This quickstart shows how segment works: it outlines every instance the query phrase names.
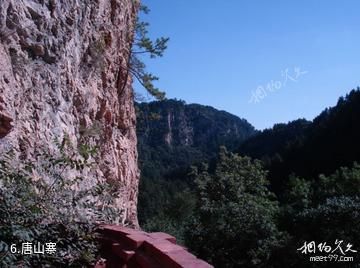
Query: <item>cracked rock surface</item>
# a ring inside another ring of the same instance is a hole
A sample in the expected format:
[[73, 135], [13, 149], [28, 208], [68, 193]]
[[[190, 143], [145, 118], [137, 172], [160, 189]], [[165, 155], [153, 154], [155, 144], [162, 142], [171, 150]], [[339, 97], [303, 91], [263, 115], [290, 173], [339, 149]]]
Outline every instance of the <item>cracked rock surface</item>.
[[138, 226], [136, 211], [139, 173], [137, 163], [136, 134], [135, 125], [136, 121], [130, 77], [121, 68], [128, 60], [137, 8], [137, 3], [132, 0], [0, 0], [0, 154], [12, 147], [22, 159], [36, 160], [34, 149], [43, 146], [56, 153], [55, 138], [61, 140], [66, 134], [74, 146], [84, 143], [99, 147], [99, 151], [95, 160], [98, 164], [98, 169], [87, 171], [84, 177], [114, 182], [120, 185], [120, 199], [116, 201], [118, 207], [122, 209], [121, 221], [134, 226]]

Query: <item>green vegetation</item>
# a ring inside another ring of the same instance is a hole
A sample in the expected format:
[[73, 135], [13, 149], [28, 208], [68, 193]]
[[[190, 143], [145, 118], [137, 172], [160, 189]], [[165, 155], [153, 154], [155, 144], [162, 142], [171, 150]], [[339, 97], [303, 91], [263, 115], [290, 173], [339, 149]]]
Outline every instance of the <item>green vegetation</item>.
[[[329, 176], [320, 175], [318, 179], [309, 181], [292, 176], [289, 180], [288, 189], [287, 189], [282, 207], [281, 228], [285, 229], [291, 237], [283, 251], [289, 258], [286, 263], [284, 259], [279, 265], [298, 265], [294, 267], [302, 267], [309, 265], [308, 260], [301, 255], [296, 254], [296, 249], [300, 247], [304, 241], [323, 241], [333, 245], [336, 240], [342, 240], [346, 243], [350, 243], [354, 245], [354, 249], [358, 250], [360, 238], [360, 227], [359, 229], [360, 216], [358, 212], [360, 207], [360, 166], [356, 163], [350, 168], [341, 168]], [[346, 267], [356, 267], [360, 259], [357, 255], [349, 255], [354, 256], [354, 261]], [[313, 267], [329, 267], [325, 264], [319, 265]]]
[[[192, 216], [187, 218], [184, 230], [185, 244], [196, 254], [218, 267], [328, 267], [327, 263], [310, 264], [306, 256], [300, 254], [298, 250], [305, 242], [315, 241], [319, 243], [324, 242], [334, 247], [336, 240], [343, 240], [344, 251], [349, 243], [354, 246], [353, 250], [357, 250], [360, 239], [360, 216], [358, 212], [360, 208], [360, 165], [356, 164], [351, 168], [341, 168], [329, 176], [320, 175], [318, 180], [309, 181], [293, 176], [289, 180], [285, 197], [282, 203], [277, 202], [275, 195], [268, 190], [267, 172], [263, 168], [259, 161], [228, 152], [222, 147], [214, 169], [205, 168], [199, 171], [195, 169], [192, 175], [196, 184], [197, 200]], [[346, 255], [354, 257], [354, 261], [346, 267], [357, 267], [359, 257], [351, 252]]]
[[183, 227], [185, 219], [191, 215], [195, 200], [195, 195], [193, 191], [194, 183], [187, 175], [192, 165], [197, 165], [215, 158], [219, 146], [224, 145], [231, 149], [237, 148], [241, 142], [255, 133], [254, 128], [246, 121], [223, 111], [219, 111], [211, 107], [194, 104], [187, 105], [184, 101], [174, 100], [137, 104], [137, 128], [139, 159], [141, 174], [139, 193], [138, 214], [141, 227], [149, 231], [162, 230], [177, 236], [178, 240], [183, 241]]
[[311, 122], [300, 120], [295, 121], [288, 124], [276, 125], [272, 129], [266, 130], [251, 138], [241, 145], [237, 151], [241, 154], [264, 160], [267, 169], [269, 169], [269, 177], [272, 188], [280, 197], [284, 191], [289, 177], [293, 173], [308, 180], [312, 180], [320, 174], [330, 175], [337, 169], [343, 166], [351, 166], [354, 161], [360, 161], [360, 145], [359, 141], [360, 133], [360, 88], [353, 90], [346, 96], [340, 98], [336, 106], [325, 110]]
[[[139, 15], [136, 20], [135, 29], [135, 35], [132, 49], [130, 54], [129, 61], [126, 68], [128, 72], [132, 74], [143, 87], [154, 97], [159, 100], [165, 99], [165, 93], [156, 87], [154, 86], [153, 82], [159, 79], [159, 78], [150, 73], [146, 70], [146, 66], [140, 57], [143, 55], [147, 55], [151, 58], [162, 57], [165, 50], [166, 50], [169, 39], [164, 37], [157, 38], [153, 41], [148, 35], [148, 29], [149, 23], [140, 20]], [[145, 6], [141, 4], [139, 11], [147, 15], [150, 10]]]
[[193, 218], [186, 230], [186, 243], [195, 253], [209, 261], [217, 267], [251, 267], [268, 265], [272, 250], [280, 246], [283, 242], [283, 236], [277, 227], [276, 220], [279, 214], [279, 207], [274, 195], [267, 188], [268, 182], [264, 171], [259, 161], [252, 162], [250, 158], [241, 156], [227, 152], [225, 148], [221, 148], [215, 170], [209, 173], [208, 169], [194, 172], [198, 201]]
[[[142, 181], [140, 187], [139, 214], [143, 227], [152, 231], [166, 231], [178, 237], [182, 243], [198, 256], [219, 267], [333, 267], [327, 262], [309, 262], [309, 255], [304, 255], [298, 250], [307, 242], [325, 243], [335, 249], [337, 240], [342, 242], [344, 251], [350, 243], [353, 250], [359, 251], [360, 231], [360, 164], [360, 142], [360, 89], [351, 91], [345, 98], [340, 98], [336, 106], [326, 110], [311, 122], [301, 119], [260, 132], [246, 132], [249, 128], [236, 126], [237, 131], [230, 130], [234, 122], [224, 114], [211, 113], [211, 108], [202, 106], [187, 110], [184, 103], [169, 101], [138, 105], [138, 122], [139, 154], [142, 173]], [[352, 262], [333, 264], [337, 267], [359, 267], [359, 256], [350, 250], [346, 255], [354, 258]], [[215, 159], [216, 152], [221, 145], [227, 145], [228, 151], [223, 148]], [[171, 131], [172, 137], [170, 144], [168, 138]], [[191, 136], [185, 133], [198, 133]]]
[[[116, 186], [107, 183], [95, 184], [89, 188], [84, 186], [82, 177], [69, 178], [64, 174], [80, 171], [93, 166], [95, 162], [89, 161], [96, 151], [85, 145], [81, 146], [83, 158], [75, 157], [75, 152], [66, 138], [59, 146], [59, 158], [45, 151], [38, 151], [36, 163], [28, 162], [18, 162], [11, 151], [4, 155], [0, 163], [0, 216], [0, 259], [1, 267], [90, 267], [99, 256], [94, 228], [101, 223], [115, 223], [120, 212], [114, 205], [114, 201], [117, 196]], [[56, 252], [52, 254], [28, 254], [14, 253], [10, 250], [22, 250], [22, 243], [31, 243], [31, 247], [39, 243], [44, 246], [48, 243], [56, 243]]]

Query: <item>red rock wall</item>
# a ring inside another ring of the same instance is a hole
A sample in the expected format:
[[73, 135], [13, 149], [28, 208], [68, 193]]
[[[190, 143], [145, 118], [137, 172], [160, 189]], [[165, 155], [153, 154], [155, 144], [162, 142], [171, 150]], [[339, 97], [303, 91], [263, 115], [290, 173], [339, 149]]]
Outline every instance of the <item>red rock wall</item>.
[[128, 59], [137, 7], [135, 0], [0, 0], [0, 153], [13, 148], [21, 159], [36, 160], [33, 149], [43, 146], [56, 153], [57, 149], [54, 143], [54, 138], [62, 139], [67, 134], [74, 146], [84, 142], [99, 147], [99, 153], [95, 160], [98, 165], [98, 169], [85, 172], [86, 178], [97, 181], [108, 180], [120, 184], [120, 197], [116, 205], [124, 210], [120, 218], [121, 222], [137, 226], [136, 210], [139, 173], [137, 163], [137, 156], [135, 124], [136, 119], [133, 103], [133, 95], [130, 78], [121, 66], [125, 66]]

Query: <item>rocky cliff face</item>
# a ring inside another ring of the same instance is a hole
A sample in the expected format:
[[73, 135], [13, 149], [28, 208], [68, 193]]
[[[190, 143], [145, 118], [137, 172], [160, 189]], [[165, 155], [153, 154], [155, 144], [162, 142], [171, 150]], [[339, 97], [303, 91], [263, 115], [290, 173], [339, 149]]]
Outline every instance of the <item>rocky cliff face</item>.
[[137, 11], [137, 1], [131, 0], [0, 0], [0, 154], [12, 147], [21, 159], [35, 159], [34, 148], [44, 146], [55, 153], [57, 149], [54, 143], [54, 138], [61, 139], [66, 135], [75, 146], [83, 142], [100, 147], [97, 159], [98, 169], [89, 171], [83, 175], [101, 180], [120, 182], [121, 199], [117, 201], [118, 206], [123, 209], [122, 222], [137, 225], [136, 205], [137, 205], [138, 176], [135, 123], [136, 119], [134, 109], [131, 82], [124, 67], [127, 63], [133, 34], [134, 19]]
[[198, 148], [205, 152], [216, 153], [220, 145], [226, 145], [230, 149], [234, 149], [256, 132], [253, 126], [245, 120], [224, 111], [220, 111], [208, 106], [196, 104], [186, 104], [182, 101], [172, 100], [168, 100], [148, 103], [143, 103], [137, 104], [138, 124], [138, 137], [141, 145], [144, 144], [153, 147], [166, 145], [169, 147], [175, 147], [180, 146]]
[[[211, 162], [213, 158], [217, 156], [220, 146], [225, 146], [230, 150], [236, 150], [241, 143], [253, 136], [257, 132], [252, 125], [245, 120], [224, 111], [220, 111], [212, 107], [196, 104], [187, 104], [182, 101], [172, 100], [136, 104], [137, 112], [137, 127], [139, 158], [139, 162], [141, 169], [141, 177], [139, 201], [139, 218], [140, 224], [150, 224], [163, 221], [163, 215], [169, 215], [169, 211], [173, 211], [172, 206], [177, 207], [179, 202], [178, 196], [187, 196], [184, 190], [193, 188], [192, 178], [189, 174], [192, 165], [197, 165], [203, 162]], [[183, 214], [179, 218], [187, 216]]]

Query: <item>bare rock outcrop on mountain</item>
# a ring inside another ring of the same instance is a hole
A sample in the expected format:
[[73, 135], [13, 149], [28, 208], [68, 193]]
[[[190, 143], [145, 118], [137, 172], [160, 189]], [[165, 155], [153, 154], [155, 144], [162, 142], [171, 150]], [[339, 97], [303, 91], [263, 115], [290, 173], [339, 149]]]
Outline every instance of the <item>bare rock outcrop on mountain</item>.
[[46, 147], [49, 151], [58, 152], [54, 140], [67, 136], [74, 146], [84, 143], [98, 147], [99, 151], [95, 160], [98, 165], [97, 170], [88, 170], [84, 176], [117, 183], [120, 187], [120, 198], [116, 204], [122, 209], [121, 222], [137, 226], [136, 210], [139, 172], [137, 164], [136, 135], [135, 125], [136, 121], [130, 77], [122, 66], [126, 66], [129, 57], [138, 3], [134, 0], [0, 0], [0, 154], [13, 148], [20, 159], [36, 160], [35, 148]]

